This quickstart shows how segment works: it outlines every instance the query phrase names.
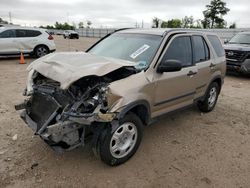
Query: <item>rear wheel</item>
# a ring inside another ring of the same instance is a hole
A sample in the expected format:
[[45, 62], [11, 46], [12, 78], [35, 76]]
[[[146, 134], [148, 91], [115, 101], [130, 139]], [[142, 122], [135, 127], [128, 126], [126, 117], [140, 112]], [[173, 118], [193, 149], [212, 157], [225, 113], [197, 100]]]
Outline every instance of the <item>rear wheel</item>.
[[220, 89], [219, 85], [215, 82], [214, 82], [211, 84], [210, 85], [203, 101], [199, 101], [198, 104], [198, 108], [201, 110], [199, 111], [205, 112], [209, 112], [213, 110], [217, 102], [218, 97], [220, 90]]
[[102, 161], [111, 166], [116, 166], [125, 162], [134, 155], [138, 148], [140, 144], [142, 138], [143, 132], [143, 125], [140, 119], [134, 114], [131, 113], [127, 115], [120, 121], [119, 125], [115, 131], [112, 134], [110, 130], [106, 129], [100, 139], [98, 144], [100, 159], [101, 157]]
[[49, 50], [46, 46], [42, 45], [37, 47], [36, 47], [34, 51], [35, 56], [39, 58], [48, 54], [49, 52]]

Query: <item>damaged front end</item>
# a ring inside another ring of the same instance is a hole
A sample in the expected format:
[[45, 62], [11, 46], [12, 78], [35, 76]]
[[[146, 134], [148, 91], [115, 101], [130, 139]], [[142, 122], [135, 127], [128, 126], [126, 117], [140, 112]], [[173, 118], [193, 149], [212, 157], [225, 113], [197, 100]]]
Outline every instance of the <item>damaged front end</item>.
[[67, 89], [63, 89], [60, 87], [60, 83], [44, 76], [38, 72], [34, 71], [33, 72], [27, 88], [23, 94], [28, 97], [23, 103], [15, 106], [16, 110], [22, 110], [21, 117], [30, 128], [54, 149], [59, 151], [66, 150], [70, 150], [82, 145], [84, 145], [84, 141], [88, 135], [92, 135], [90, 125], [97, 124], [104, 124], [108, 122], [112, 122], [116, 117], [117, 114], [109, 112], [109, 109], [112, 104], [108, 104], [109, 88], [110, 83], [116, 80], [124, 78], [132, 74], [136, 73], [134, 68], [130, 67], [123, 67], [103, 76], [87, 76], [80, 79], [70, 85]]

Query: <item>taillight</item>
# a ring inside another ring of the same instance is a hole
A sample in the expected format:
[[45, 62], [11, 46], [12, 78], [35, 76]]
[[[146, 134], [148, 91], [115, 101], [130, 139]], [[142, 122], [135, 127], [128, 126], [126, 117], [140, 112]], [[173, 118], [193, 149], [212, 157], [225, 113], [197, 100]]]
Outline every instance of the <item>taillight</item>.
[[48, 40], [53, 40], [54, 39], [52, 35], [49, 35]]

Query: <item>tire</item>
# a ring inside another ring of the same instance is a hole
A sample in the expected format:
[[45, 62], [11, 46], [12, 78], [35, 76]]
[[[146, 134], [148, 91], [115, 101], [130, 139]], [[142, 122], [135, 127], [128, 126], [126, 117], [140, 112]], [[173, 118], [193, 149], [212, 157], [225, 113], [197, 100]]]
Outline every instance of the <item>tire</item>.
[[143, 134], [143, 125], [139, 117], [132, 113], [128, 113], [120, 122], [119, 125], [116, 130], [114, 130], [112, 134], [111, 132], [111, 128], [106, 128], [103, 132], [99, 139], [98, 144], [98, 153], [102, 161], [107, 164], [111, 166], [116, 166], [126, 162], [127, 161], [134, 155], [140, 145]]
[[37, 46], [34, 50], [34, 53], [37, 58], [39, 58], [43, 56], [48, 54], [49, 52], [49, 51], [48, 47], [44, 45], [39, 45], [41, 46]]
[[198, 108], [199, 108], [201, 112], [209, 112], [213, 110], [217, 102], [218, 97], [220, 92], [220, 88], [218, 84], [215, 82], [214, 82], [209, 85], [211, 86], [209, 86], [204, 99], [203, 101], [199, 101], [198, 104]]

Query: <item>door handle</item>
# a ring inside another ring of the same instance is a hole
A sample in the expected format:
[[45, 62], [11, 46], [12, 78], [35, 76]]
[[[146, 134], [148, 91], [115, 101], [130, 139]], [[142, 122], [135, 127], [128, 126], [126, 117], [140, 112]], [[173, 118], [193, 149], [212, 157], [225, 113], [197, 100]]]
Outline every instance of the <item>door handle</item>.
[[189, 71], [190, 72], [186, 75], [188, 76], [192, 76], [196, 74], [197, 74], [197, 72]]
[[212, 68], [214, 68], [216, 65], [212, 63], [211, 63], [209, 67]]

